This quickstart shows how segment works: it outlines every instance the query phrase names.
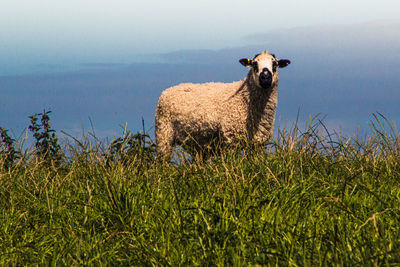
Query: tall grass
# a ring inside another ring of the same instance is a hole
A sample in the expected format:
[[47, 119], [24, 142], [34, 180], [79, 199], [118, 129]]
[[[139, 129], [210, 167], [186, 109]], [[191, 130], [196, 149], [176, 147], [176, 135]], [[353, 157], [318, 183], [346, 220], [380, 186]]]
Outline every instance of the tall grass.
[[116, 265], [235, 265], [324, 265], [396, 265], [400, 263], [400, 132], [381, 115], [374, 116], [369, 136], [342, 137], [339, 133], [330, 133], [316, 117], [302, 131], [295, 126], [291, 129], [279, 129], [277, 137], [262, 150], [256, 151], [251, 148], [225, 150], [208, 160], [179, 161], [174, 164], [157, 159], [152, 145], [144, 133], [133, 135], [127, 131], [108, 145], [87, 136], [79, 140], [72, 138], [64, 146], [64, 160], [59, 164], [37, 156], [34, 150], [24, 152], [10, 164], [6, 165], [8, 146], [4, 146], [0, 162], [0, 265]]

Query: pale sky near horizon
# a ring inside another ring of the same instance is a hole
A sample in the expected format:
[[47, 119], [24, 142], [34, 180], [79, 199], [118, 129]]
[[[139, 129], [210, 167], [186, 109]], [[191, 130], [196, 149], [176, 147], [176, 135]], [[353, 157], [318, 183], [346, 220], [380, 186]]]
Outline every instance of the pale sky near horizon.
[[400, 19], [400, 0], [305, 0], [301, 1], [295, 0], [268, 1], [262, 0], [208, 0], [198, 1], [176, 0], [149, 0], [143, 1], [111, 0], [0, 0], [0, 58], [0, 62], [17, 62], [31, 61], [47, 63], [55, 63], [59, 60], [73, 59], [77, 61], [119, 61], [128, 60], [135, 55], [139, 54], [168, 52], [183, 49], [214, 49], [232, 47], [246, 43], [244, 36], [257, 33], [263, 33], [273, 30], [323, 24], [348, 24], [379, 20]]

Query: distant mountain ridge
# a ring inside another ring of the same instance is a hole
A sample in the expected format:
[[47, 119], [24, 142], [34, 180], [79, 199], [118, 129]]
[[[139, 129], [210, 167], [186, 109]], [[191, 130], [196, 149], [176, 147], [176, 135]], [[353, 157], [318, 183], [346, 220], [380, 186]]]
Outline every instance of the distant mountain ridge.
[[[241, 47], [217, 50], [193, 50], [177, 51], [158, 55], [168, 62], [179, 62], [196, 60], [197, 63], [204, 63], [215, 62], [226, 59], [230, 56], [254, 52], [266, 49], [284, 55], [284, 53], [290, 54], [294, 51], [326, 52], [335, 52], [335, 56], [347, 56], [350, 51], [352, 56], [356, 55], [360, 55], [364, 56], [369, 55], [378, 57], [385, 56], [390, 56], [400, 60], [400, 20], [389, 20], [385, 21], [378, 21], [349, 25], [322, 25], [278, 30], [266, 33], [253, 34], [243, 38], [254, 44]], [[344, 55], [338, 53], [344, 53]]]

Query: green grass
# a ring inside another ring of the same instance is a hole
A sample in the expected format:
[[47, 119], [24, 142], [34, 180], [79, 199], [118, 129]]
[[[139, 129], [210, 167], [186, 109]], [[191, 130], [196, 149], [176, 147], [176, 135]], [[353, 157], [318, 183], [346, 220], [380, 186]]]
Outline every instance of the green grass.
[[154, 158], [151, 149], [135, 151], [127, 149], [126, 136], [119, 139], [118, 152], [114, 147], [85, 138], [79, 141], [70, 140], [64, 147], [65, 154], [70, 155], [60, 164], [39, 159], [33, 149], [22, 154], [12, 167], [5, 167], [5, 155], [0, 158], [0, 265], [168, 265], [207, 265], [230, 266], [252, 265], [329, 266], [389, 266], [400, 265], [400, 133], [383, 118], [375, 118], [368, 137], [362, 138], [356, 134], [349, 139], [336, 134], [328, 134], [322, 124], [312, 122], [302, 133], [296, 128], [290, 131], [280, 130], [278, 136], [262, 152], [246, 148], [240, 152], [234, 149], [227, 150], [207, 161], [187, 162], [184, 158], [172, 164]]

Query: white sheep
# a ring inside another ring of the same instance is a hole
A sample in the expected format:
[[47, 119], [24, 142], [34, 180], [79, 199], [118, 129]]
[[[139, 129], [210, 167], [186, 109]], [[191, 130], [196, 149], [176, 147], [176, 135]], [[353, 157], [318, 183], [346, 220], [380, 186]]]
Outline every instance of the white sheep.
[[246, 78], [242, 81], [230, 83], [212, 83], [198, 84], [186, 83], [171, 87], [162, 92], [157, 105], [155, 119], [155, 130], [157, 151], [163, 155], [171, 155], [172, 149], [175, 145], [182, 145], [190, 150], [202, 151], [216, 144], [228, 145], [243, 139], [253, 140], [265, 144], [272, 135], [274, 125], [277, 102], [278, 74], [278, 68], [286, 67], [291, 62], [287, 59], [277, 60], [274, 55], [266, 51], [250, 59], [240, 59], [240, 64], [251, 68]]

